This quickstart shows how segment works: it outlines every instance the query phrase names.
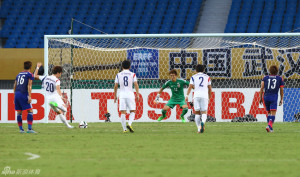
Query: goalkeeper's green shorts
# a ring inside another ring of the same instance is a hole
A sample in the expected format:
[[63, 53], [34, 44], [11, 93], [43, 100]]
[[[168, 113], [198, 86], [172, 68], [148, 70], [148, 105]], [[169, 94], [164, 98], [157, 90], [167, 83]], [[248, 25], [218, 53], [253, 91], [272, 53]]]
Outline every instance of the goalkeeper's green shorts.
[[182, 106], [187, 105], [185, 101], [179, 101], [169, 100], [166, 105], [167, 106], [168, 106], [172, 109], [177, 105], [181, 106], [179, 107], [182, 108]]

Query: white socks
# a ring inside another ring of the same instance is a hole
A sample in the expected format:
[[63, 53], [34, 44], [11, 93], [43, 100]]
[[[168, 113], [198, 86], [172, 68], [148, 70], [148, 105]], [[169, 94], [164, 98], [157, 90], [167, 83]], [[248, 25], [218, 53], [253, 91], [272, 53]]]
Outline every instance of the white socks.
[[200, 115], [197, 115], [196, 113], [195, 118], [195, 122], [198, 129], [199, 132], [200, 130], [200, 126], [201, 122], [200, 119]]
[[131, 126], [133, 121], [134, 121], [135, 117], [135, 112], [131, 112], [129, 118], [129, 120], [128, 125]]
[[124, 131], [128, 130], [126, 128], [126, 114], [121, 114], [121, 123]]
[[202, 122], [205, 124], [207, 118], [207, 114], [202, 114]]
[[60, 114], [58, 115], [63, 123], [69, 128], [73, 127], [70, 125], [69, 124], [66, 120], [65, 116], [62, 114]]

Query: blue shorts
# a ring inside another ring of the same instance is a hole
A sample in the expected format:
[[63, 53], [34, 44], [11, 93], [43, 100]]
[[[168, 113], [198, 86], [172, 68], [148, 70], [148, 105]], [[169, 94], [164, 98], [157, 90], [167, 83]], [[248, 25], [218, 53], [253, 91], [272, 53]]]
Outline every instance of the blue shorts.
[[15, 108], [16, 111], [22, 111], [32, 109], [32, 105], [29, 103], [28, 102], [28, 95], [26, 92], [25, 94], [20, 92], [15, 92], [15, 96], [14, 100]]
[[267, 97], [264, 97], [264, 101], [266, 110], [269, 112], [271, 110], [275, 110], [276, 112], [277, 108], [277, 101], [278, 101], [276, 97], [276, 99]]

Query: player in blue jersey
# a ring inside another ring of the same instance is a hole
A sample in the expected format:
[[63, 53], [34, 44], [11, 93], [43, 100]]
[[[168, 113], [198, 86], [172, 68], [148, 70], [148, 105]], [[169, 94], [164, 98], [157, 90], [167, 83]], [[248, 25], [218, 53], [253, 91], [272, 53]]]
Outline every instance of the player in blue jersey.
[[[279, 106], [281, 106], [283, 102], [283, 91], [284, 83], [283, 78], [277, 75], [278, 71], [278, 67], [274, 65], [270, 66], [269, 71], [270, 75], [264, 77], [261, 83], [260, 96], [260, 104], [265, 104], [265, 107], [268, 113], [268, 115], [267, 119], [268, 125], [266, 128], [267, 132], [273, 132], [273, 124], [275, 120], [276, 110], [277, 110], [278, 96], [278, 92], [280, 89], [280, 99]], [[264, 96], [263, 98], [263, 94], [264, 92]]]
[[31, 102], [31, 100], [32, 80], [34, 80], [34, 76], [33, 75], [30, 71], [32, 65], [32, 61], [25, 61], [24, 64], [24, 71], [23, 71], [18, 74], [14, 83], [14, 99], [15, 109], [17, 112], [17, 120], [20, 131], [20, 133], [25, 133], [25, 132], [22, 126], [22, 111], [27, 111], [28, 113], [27, 118], [28, 128], [27, 133], [36, 133], [32, 128], [33, 118], [33, 114]]

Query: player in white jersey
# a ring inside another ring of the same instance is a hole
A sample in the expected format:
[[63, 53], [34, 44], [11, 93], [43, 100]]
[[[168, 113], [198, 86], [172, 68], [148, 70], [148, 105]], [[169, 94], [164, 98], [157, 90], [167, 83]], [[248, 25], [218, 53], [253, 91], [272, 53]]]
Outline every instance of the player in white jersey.
[[60, 82], [59, 78], [61, 77], [62, 71], [62, 67], [60, 66], [55, 66], [52, 70], [53, 75], [49, 76], [41, 76], [37, 75], [39, 68], [42, 64], [38, 62], [36, 70], [34, 74], [34, 77], [42, 81], [42, 88], [46, 91], [46, 95], [47, 101], [48, 103], [51, 107], [58, 115], [63, 123], [69, 128], [74, 128], [73, 126], [69, 125], [64, 114], [65, 112], [66, 114], [67, 110], [66, 106], [63, 101], [63, 97], [60, 88]]
[[[207, 116], [208, 102], [211, 96], [212, 89], [211, 86], [211, 82], [210, 77], [206, 74], [203, 73], [205, 69], [205, 65], [197, 65], [196, 68], [197, 74], [193, 75], [190, 80], [190, 84], [188, 89], [186, 98], [186, 102], [188, 101], [188, 97], [192, 89], [194, 88], [194, 94], [193, 98], [195, 114], [195, 121], [198, 129], [198, 133], [203, 133], [205, 129], [204, 125], [207, 118]], [[202, 123], [200, 120], [200, 112], [202, 117]]]
[[[130, 71], [129, 71], [131, 64], [129, 60], [126, 60], [122, 62], [122, 67], [123, 71], [117, 74], [115, 79], [114, 94], [114, 101], [116, 104], [117, 100], [117, 93], [118, 85], [120, 85], [119, 104], [119, 109], [121, 113], [121, 123], [123, 128], [123, 132], [126, 133], [128, 127], [129, 131], [133, 133], [134, 131], [132, 127], [132, 123], [135, 117], [136, 106], [134, 93], [133, 90], [133, 83], [135, 88], [136, 92], [137, 101], [139, 101], [139, 87], [138, 87], [136, 74]], [[126, 117], [125, 119], [127, 107], [130, 111], [130, 115], [128, 123], [127, 127], [126, 125]]]

